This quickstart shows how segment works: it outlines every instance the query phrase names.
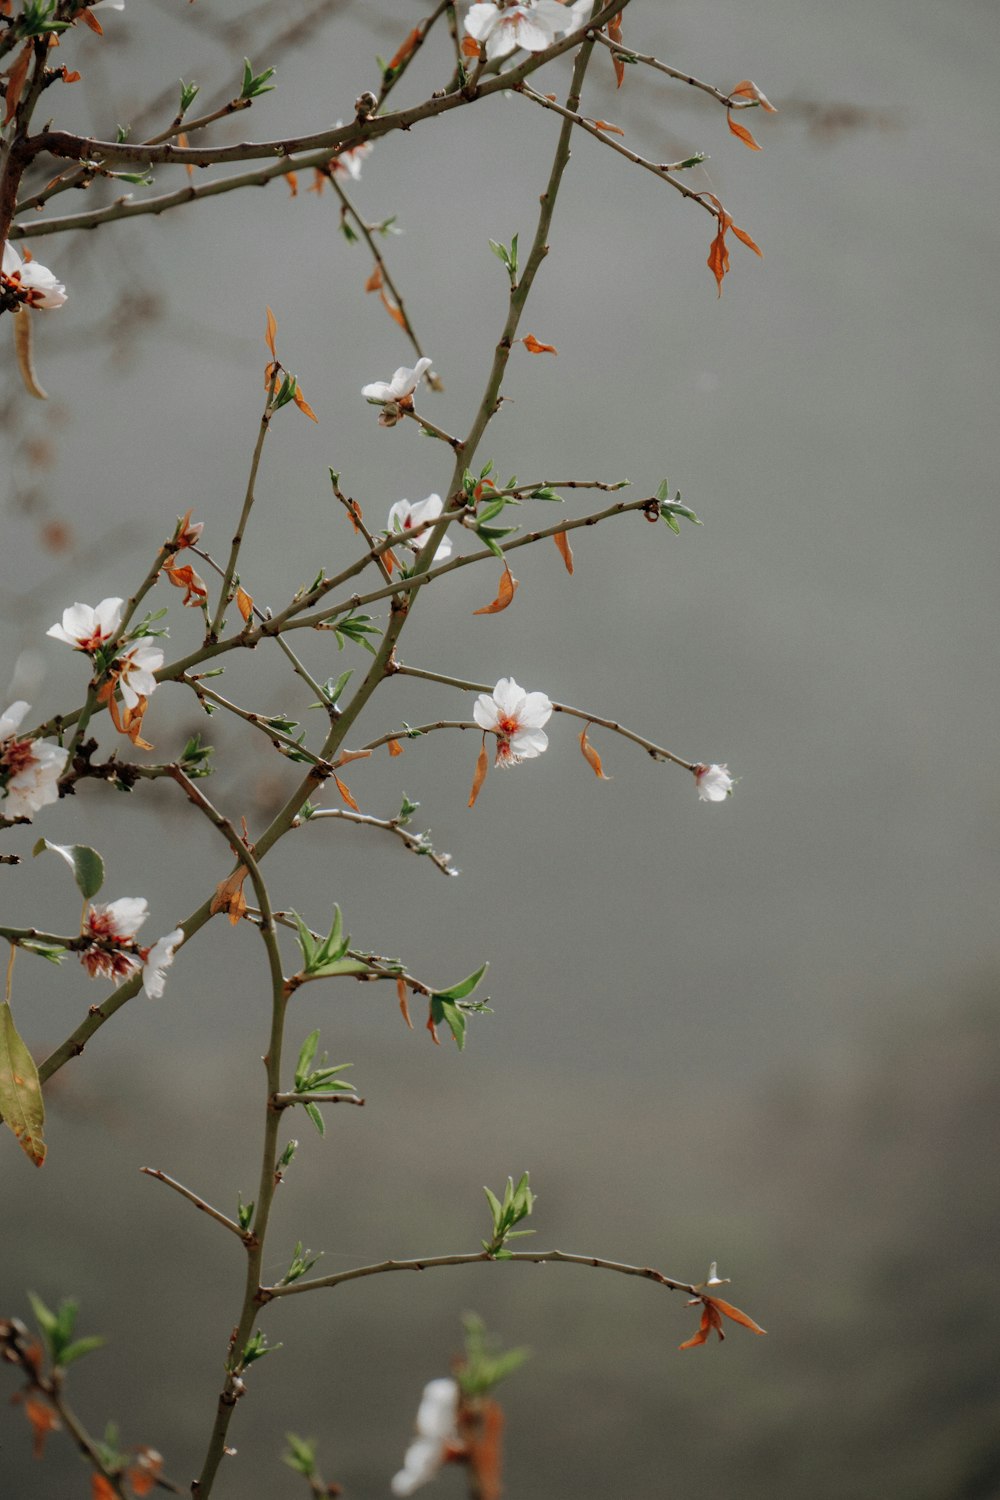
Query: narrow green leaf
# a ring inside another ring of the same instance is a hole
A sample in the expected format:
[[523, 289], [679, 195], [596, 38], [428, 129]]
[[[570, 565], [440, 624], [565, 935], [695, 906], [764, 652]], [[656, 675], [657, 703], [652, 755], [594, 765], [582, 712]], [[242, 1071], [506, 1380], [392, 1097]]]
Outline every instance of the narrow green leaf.
[[456, 1001], [464, 999], [474, 990], [481, 980], [489, 966], [488, 961], [472, 974], [455, 985], [445, 990], [434, 992], [433, 998], [445, 1001]]
[[312, 1103], [304, 1104], [305, 1111], [316, 1127], [321, 1136], [325, 1136], [325, 1122], [322, 1114], [316, 1104]]
[[320, 1033], [318, 1029], [310, 1033], [302, 1044], [295, 1071], [296, 1080], [306, 1077], [317, 1051]]
[[58, 1358], [59, 1365], [65, 1367], [79, 1358], [103, 1346], [106, 1341], [102, 1336], [87, 1336], [71, 1343], [62, 1350]]
[[37, 1323], [47, 1341], [51, 1340], [58, 1327], [58, 1320], [56, 1314], [51, 1311], [38, 1295], [29, 1290], [27, 1294]]
[[43, 1139], [44, 1107], [38, 1073], [33, 1058], [16, 1030], [9, 1004], [5, 1001], [0, 1004], [0, 1114], [12, 1130], [28, 1157], [39, 1167], [44, 1163], [47, 1148]]
[[95, 849], [85, 845], [60, 845], [53, 843], [42, 837], [33, 846], [33, 855], [37, 855], [47, 849], [61, 856], [72, 869], [76, 883], [85, 899], [91, 899], [100, 889], [103, 883], [105, 870], [102, 857]]

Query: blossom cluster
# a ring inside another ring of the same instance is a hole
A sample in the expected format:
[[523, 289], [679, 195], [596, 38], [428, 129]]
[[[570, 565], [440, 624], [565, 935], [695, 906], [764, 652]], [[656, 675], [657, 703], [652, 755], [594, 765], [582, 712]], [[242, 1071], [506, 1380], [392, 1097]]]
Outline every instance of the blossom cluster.
[[31, 259], [24, 260], [8, 241], [4, 244], [0, 269], [0, 286], [4, 292], [11, 295], [20, 303], [32, 309], [52, 310], [62, 306], [67, 300], [66, 288], [48, 268]]
[[402, 1468], [394, 1477], [390, 1485], [395, 1496], [408, 1496], [435, 1476], [447, 1457], [450, 1445], [457, 1444], [458, 1434], [457, 1430], [459, 1389], [455, 1379], [440, 1378], [431, 1381], [424, 1387], [415, 1422], [416, 1433], [405, 1454]]
[[3, 799], [0, 803], [0, 815], [8, 819], [31, 818], [34, 813], [58, 799], [58, 782], [68, 760], [68, 750], [43, 740], [17, 737], [17, 731], [30, 706], [27, 702], [18, 699], [0, 717], [0, 782]]
[[485, 45], [487, 61], [504, 58], [518, 48], [533, 52], [543, 51], [554, 43], [560, 33], [567, 34], [585, 24], [593, 9], [591, 0], [577, 0], [571, 4], [564, 4], [559, 0], [523, 0], [523, 3], [507, 4], [501, 8], [495, 3], [473, 3], [465, 19], [465, 31], [474, 41]]
[[124, 897], [112, 902], [90, 905], [85, 914], [83, 936], [91, 940], [80, 952], [80, 959], [91, 978], [106, 977], [116, 986], [142, 968], [144, 990], [149, 998], [159, 998], [164, 992], [166, 970], [172, 964], [175, 952], [184, 939], [183, 929], [177, 928], [147, 948], [137, 945], [135, 935], [149, 915], [146, 898]]

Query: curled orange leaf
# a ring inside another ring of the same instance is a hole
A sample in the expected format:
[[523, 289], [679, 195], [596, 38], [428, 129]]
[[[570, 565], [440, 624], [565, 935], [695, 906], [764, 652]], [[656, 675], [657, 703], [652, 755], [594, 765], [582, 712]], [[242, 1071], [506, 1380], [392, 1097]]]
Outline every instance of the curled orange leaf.
[[503, 611], [509, 606], [512, 601], [519, 582], [513, 577], [508, 566], [505, 562], [498, 589], [497, 597], [488, 605], [473, 611], [473, 615], [491, 614]]
[[243, 884], [248, 874], [247, 868], [242, 865], [217, 886], [210, 904], [210, 914], [226, 912], [231, 925], [237, 925], [247, 908], [247, 902], [242, 890]]
[[553, 539], [566, 567], [567, 572], [572, 575], [574, 571], [574, 562], [572, 549], [566, 531], [555, 532]]
[[387, 743], [390, 756], [394, 758], [400, 756], [404, 753], [404, 746], [396, 739], [390, 739]]
[[762, 149], [748, 128], [744, 126], [734, 119], [731, 113], [727, 112], [727, 120], [729, 131], [738, 138], [750, 149], [757, 151]]
[[18, 309], [14, 317], [14, 339], [16, 360], [23, 385], [26, 391], [35, 398], [43, 400], [48, 399], [46, 390], [40, 385], [34, 365], [32, 343], [32, 318], [26, 309]]
[[355, 811], [360, 811], [359, 806], [347, 787], [341, 779], [334, 773], [333, 778], [341, 797], [345, 803]]
[[92, 1493], [91, 1500], [116, 1500], [116, 1491], [109, 1479], [102, 1474], [94, 1473], [91, 1477], [91, 1489]]
[[355, 751], [345, 751], [340, 754], [335, 764], [338, 769], [352, 762], [370, 757], [372, 752], [366, 749]]
[[291, 197], [298, 196], [298, 178], [296, 172], [290, 172], [285, 174]]
[[[181, 148], [188, 148], [190, 144], [188, 137], [183, 131], [177, 134], [176, 143]], [[194, 175], [194, 165], [188, 161], [185, 165], [185, 171], [190, 178]]]
[[57, 1430], [62, 1426], [54, 1410], [43, 1400], [30, 1392], [24, 1396], [24, 1412], [32, 1428], [33, 1440], [33, 1456], [37, 1459], [43, 1458], [45, 1442], [49, 1432]]
[[394, 72], [414, 51], [421, 40], [421, 34], [419, 27], [411, 31], [389, 63], [387, 68], [387, 72]]
[[[621, 11], [611, 19], [607, 24], [607, 33], [611, 41], [617, 43], [622, 44]], [[625, 64], [621, 58], [612, 53], [612, 59], [617, 81], [617, 87], [621, 88], [625, 75]]]
[[199, 607], [207, 600], [208, 592], [204, 581], [190, 563], [176, 567], [164, 566], [162, 570], [170, 583], [177, 587], [184, 588], [186, 592], [182, 602], [183, 606]]
[[470, 58], [478, 59], [480, 55], [480, 48], [478, 43], [469, 35], [465, 35], [462, 42], [461, 49], [463, 56]]
[[249, 622], [252, 616], [253, 610], [253, 598], [242, 587], [238, 587], [236, 597], [236, 601], [238, 609], [244, 622]]
[[360, 523], [363, 518], [363, 514], [360, 505], [355, 500], [349, 499], [346, 508], [355, 533], [360, 532]]
[[484, 733], [482, 745], [478, 758], [473, 782], [468, 801], [468, 807], [473, 807], [477, 799], [488, 772], [489, 757], [487, 753]]
[[692, 1337], [680, 1345], [678, 1349], [685, 1350], [705, 1343], [714, 1328], [720, 1341], [724, 1340], [725, 1336], [722, 1324], [723, 1315], [742, 1325], [759, 1335], [767, 1333], [754, 1320], [737, 1308], [721, 1299], [708, 1296], [701, 1296], [688, 1305], [696, 1305], [698, 1301], [703, 1305], [699, 1329]]
[[396, 979], [398, 1002], [401, 1013], [409, 1029], [413, 1031], [413, 1024], [410, 1016], [408, 1002], [408, 987], [402, 975], [398, 975]]
[[276, 320], [270, 307], [266, 306], [266, 342], [273, 358], [276, 362], [277, 358], [275, 345], [276, 325]]
[[298, 408], [309, 418], [313, 421], [318, 424], [318, 419], [311, 407], [304, 397], [297, 383], [293, 395], [294, 401]]
[[530, 354], [550, 353], [557, 356], [558, 351], [554, 346], [540, 342], [534, 335], [529, 333], [521, 341]]
[[377, 263], [365, 284], [365, 292], [369, 293], [377, 291], [383, 286], [383, 279], [381, 265]]
[[6, 109], [2, 124], [6, 126], [14, 117], [19, 103], [33, 50], [32, 43], [27, 41], [7, 72]]
[[612, 133], [624, 137], [625, 133], [622, 128], [601, 119], [595, 119], [593, 123], [596, 129], [606, 133]]
[[395, 323], [401, 328], [405, 328], [406, 322], [402, 309], [388, 298], [384, 291], [380, 291], [379, 294], [380, 301]]
[[604, 780], [610, 779], [603, 771], [601, 759], [597, 751], [590, 743], [587, 734], [587, 725], [580, 734], [580, 746], [584, 757], [599, 779]]
[[145, 1497], [154, 1487], [163, 1469], [163, 1457], [155, 1450], [147, 1446], [137, 1449], [136, 1458], [125, 1475], [136, 1497]]
[[766, 112], [773, 113], [778, 112], [775, 107], [752, 80], [741, 80], [730, 92], [730, 98], [736, 98], [743, 97], [756, 100]]

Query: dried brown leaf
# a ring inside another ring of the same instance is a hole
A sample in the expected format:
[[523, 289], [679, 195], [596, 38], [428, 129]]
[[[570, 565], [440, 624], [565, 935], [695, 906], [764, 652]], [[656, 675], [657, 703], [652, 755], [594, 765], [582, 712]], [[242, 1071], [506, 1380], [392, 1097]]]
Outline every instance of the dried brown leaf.
[[383, 284], [383, 278], [381, 265], [377, 263], [365, 284], [365, 292], [370, 293], [380, 290]]
[[334, 764], [338, 769], [352, 762], [368, 758], [372, 755], [371, 750], [366, 749], [362, 749], [357, 751], [345, 751], [340, 754], [337, 760]]
[[509, 567], [505, 562], [504, 570], [500, 580], [497, 596], [490, 604], [473, 611], [473, 615], [493, 614], [505, 610], [511, 603], [519, 583], [511, 574]]
[[383, 290], [379, 292], [380, 301], [395, 323], [400, 327], [405, 329], [406, 323], [405, 317], [400, 307], [389, 299]]
[[387, 742], [390, 756], [394, 758], [400, 756], [404, 753], [404, 747], [397, 739], [392, 739]]
[[33, 49], [31, 41], [27, 41], [7, 72], [6, 109], [2, 123], [5, 127], [14, 117], [20, 100]]
[[293, 396], [294, 401], [298, 408], [309, 418], [313, 421], [318, 424], [318, 418], [305, 398], [297, 384]]
[[276, 327], [276, 320], [270, 306], [266, 307], [266, 342], [273, 358], [276, 362], [277, 358], [275, 345]]
[[250, 621], [253, 613], [253, 598], [242, 587], [238, 587], [236, 597], [236, 601], [238, 609], [245, 623]]
[[421, 39], [419, 26], [411, 31], [388, 64], [388, 71], [395, 71], [414, 51]]
[[33, 359], [33, 332], [31, 315], [26, 308], [21, 308], [14, 314], [14, 333], [15, 355], [22, 382], [27, 392], [35, 398], [43, 400], [48, 399], [47, 393], [38, 381]]
[[732, 114], [727, 112], [727, 121], [730, 132], [738, 138], [750, 149], [757, 151], [762, 149], [748, 128], [743, 125], [733, 118]]
[[33, 1457], [40, 1460], [44, 1454], [45, 1441], [49, 1433], [60, 1429], [61, 1423], [55, 1411], [40, 1396], [29, 1392], [24, 1397], [24, 1412], [32, 1428], [33, 1440]]
[[558, 351], [554, 346], [540, 342], [534, 335], [529, 333], [521, 341], [530, 354], [550, 353], [557, 356]]
[[355, 811], [360, 811], [359, 806], [347, 787], [341, 779], [334, 773], [333, 778], [341, 797], [345, 803]]
[[413, 1024], [410, 1015], [408, 1001], [408, 987], [402, 975], [398, 975], [396, 981], [397, 994], [400, 1011], [409, 1029], [413, 1031]]
[[587, 733], [587, 725], [580, 734], [580, 746], [584, 757], [599, 779], [604, 780], [610, 779], [603, 771], [601, 759], [597, 751], [589, 741]]
[[[620, 44], [622, 43], [621, 11], [607, 22], [607, 33], [611, 41]], [[620, 58], [612, 54], [612, 58], [618, 89], [622, 86], [625, 74], [625, 64]]]
[[572, 550], [567, 533], [563, 531], [555, 533], [553, 539], [566, 567], [567, 572], [572, 575], [574, 571], [574, 562]]
[[489, 758], [487, 753], [484, 734], [480, 752], [478, 758], [473, 782], [467, 806], [473, 807], [477, 799], [488, 772]]

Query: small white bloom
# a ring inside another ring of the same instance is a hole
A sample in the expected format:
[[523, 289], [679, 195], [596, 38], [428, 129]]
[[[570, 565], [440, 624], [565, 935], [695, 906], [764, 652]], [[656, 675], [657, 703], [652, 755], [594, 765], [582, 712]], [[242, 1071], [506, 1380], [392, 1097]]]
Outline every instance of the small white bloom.
[[48, 629], [47, 635], [67, 643], [79, 650], [92, 653], [104, 645], [117, 631], [120, 626], [124, 601], [120, 598], [110, 597], [102, 600], [95, 608], [78, 602], [64, 610], [61, 624], [55, 624]]
[[554, 42], [556, 33], [567, 29], [565, 8], [556, 0], [524, 0], [524, 3], [510, 4], [501, 10], [493, 3], [476, 3], [471, 6], [465, 21], [465, 30], [476, 42], [485, 42], [488, 61], [504, 57], [519, 47], [532, 52], [542, 51]]
[[723, 802], [731, 793], [735, 783], [726, 765], [713, 764], [709, 765], [699, 764], [693, 767], [699, 799], [704, 801], [715, 802]]
[[140, 644], [132, 647], [121, 655], [116, 662], [122, 696], [127, 708], [136, 708], [140, 697], [148, 698], [158, 685], [153, 673], [163, 665], [164, 655], [160, 649]]
[[0, 815], [7, 818], [29, 818], [43, 807], [58, 800], [58, 782], [68, 758], [68, 750], [44, 741], [16, 738], [15, 733], [30, 705], [19, 699], [0, 718], [0, 779], [2, 783]]
[[109, 903], [91, 904], [85, 916], [83, 932], [92, 939], [92, 943], [80, 952], [80, 960], [92, 978], [102, 976], [110, 979], [115, 986], [124, 978], [130, 977], [140, 966], [140, 960], [136, 955], [135, 934], [148, 917], [148, 904], [145, 898], [125, 897]]
[[[365, 141], [341, 151], [338, 155], [333, 157], [328, 164], [329, 170], [334, 173], [346, 174], [354, 181], [360, 180], [362, 162], [372, 151], [375, 142]], [[340, 128], [343, 124], [343, 120], [337, 120], [335, 128]]]
[[401, 402], [411, 397], [425, 371], [431, 367], [431, 359], [424, 357], [419, 360], [414, 368], [400, 367], [396, 370], [390, 382], [373, 382], [362, 388], [361, 394], [371, 403]]
[[4, 244], [0, 282], [5, 290], [13, 292], [16, 297], [30, 308], [49, 310], [62, 306], [67, 299], [65, 287], [48, 268], [33, 260], [25, 261], [8, 241]]
[[[405, 499], [394, 503], [390, 508], [388, 522], [390, 534], [396, 533], [415, 551], [421, 550], [429, 540], [431, 528], [412, 538], [407, 538], [405, 534], [425, 523], [436, 521], [444, 509], [441, 497], [435, 493], [427, 497], [424, 501], [413, 504]], [[452, 543], [446, 534], [440, 542], [435, 555], [435, 561], [442, 561], [452, 554]]]
[[96, 0], [96, 2], [88, 7], [91, 11], [102, 9], [111, 9], [121, 11], [125, 10], [125, 0]]
[[170, 933], [160, 938], [145, 954], [143, 960], [144, 976], [143, 987], [147, 996], [152, 999], [160, 998], [164, 991], [166, 971], [172, 964], [176, 950], [184, 940], [184, 931], [180, 928], [176, 928]]
[[429, 1382], [424, 1388], [416, 1419], [416, 1436], [407, 1449], [402, 1470], [394, 1476], [391, 1485], [393, 1495], [408, 1496], [435, 1476], [443, 1463], [448, 1443], [456, 1440], [459, 1391], [455, 1380], [442, 1378]]
[[492, 695], [482, 694], [477, 698], [473, 711], [476, 722], [485, 730], [497, 733], [498, 744], [495, 764], [499, 766], [514, 765], [525, 759], [535, 758], [547, 748], [548, 739], [542, 728], [554, 710], [547, 696], [540, 692], [525, 692], [513, 678], [503, 678], [498, 681]]

